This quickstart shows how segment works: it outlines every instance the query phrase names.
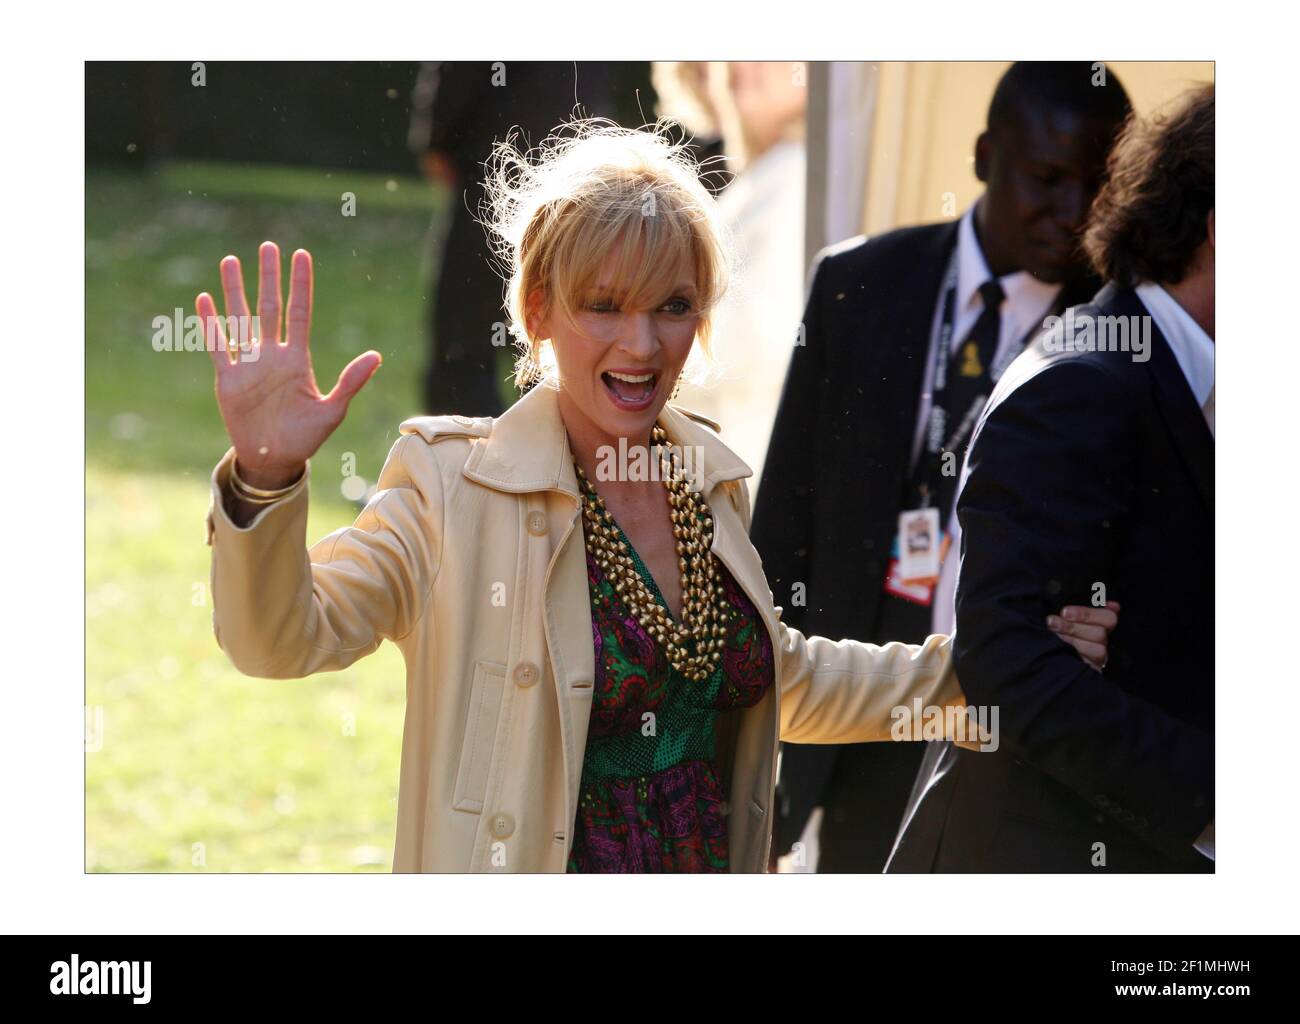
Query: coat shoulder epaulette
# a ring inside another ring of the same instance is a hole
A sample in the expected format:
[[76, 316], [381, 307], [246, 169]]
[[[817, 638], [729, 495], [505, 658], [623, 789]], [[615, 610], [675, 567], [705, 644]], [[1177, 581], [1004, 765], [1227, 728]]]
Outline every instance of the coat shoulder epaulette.
[[486, 438], [491, 432], [493, 421], [492, 417], [471, 417], [459, 415], [414, 416], [399, 424], [400, 434], [418, 434], [428, 443], [455, 437]]
[[674, 404], [673, 408], [678, 412], [712, 429], [715, 433], [720, 434], [721, 430], [720, 424], [713, 420], [699, 413]]

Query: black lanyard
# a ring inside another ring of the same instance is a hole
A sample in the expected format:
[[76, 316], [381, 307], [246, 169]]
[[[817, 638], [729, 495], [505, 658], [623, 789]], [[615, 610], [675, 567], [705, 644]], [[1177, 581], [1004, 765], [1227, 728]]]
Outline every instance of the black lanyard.
[[[955, 259], [951, 264], [946, 280], [939, 334], [935, 348], [931, 392], [931, 405], [920, 457], [927, 462], [922, 491], [922, 507], [928, 507], [938, 490], [943, 468], [945, 453], [952, 452], [955, 460], [957, 450], [967, 439], [972, 432], [988, 396], [979, 396], [964, 413], [953, 432], [945, 438], [949, 422], [949, 411], [946, 404], [947, 392], [947, 374], [951, 358], [951, 341], [955, 326], [955, 307], [957, 287], [957, 269]], [[947, 510], [940, 509], [941, 516], [946, 517]], [[991, 365], [988, 371], [991, 379]]]

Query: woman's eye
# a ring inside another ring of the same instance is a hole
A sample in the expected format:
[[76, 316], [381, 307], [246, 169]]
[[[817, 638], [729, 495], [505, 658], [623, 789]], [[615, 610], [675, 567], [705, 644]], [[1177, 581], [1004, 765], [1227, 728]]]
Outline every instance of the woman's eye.
[[594, 302], [587, 305], [588, 310], [597, 313], [608, 313], [614, 311], [614, 307], [609, 302]]
[[689, 312], [691, 308], [690, 304], [687, 300], [680, 298], [675, 298], [666, 303], [662, 308], [673, 314], [682, 315]]

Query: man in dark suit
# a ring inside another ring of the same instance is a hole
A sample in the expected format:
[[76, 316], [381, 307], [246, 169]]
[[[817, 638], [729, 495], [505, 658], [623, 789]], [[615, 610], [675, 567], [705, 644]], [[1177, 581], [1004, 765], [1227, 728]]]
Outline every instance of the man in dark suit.
[[[930, 527], [954, 554], [959, 548], [951, 512], [960, 461], [974, 418], [996, 379], [1047, 314], [1090, 297], [1098, 288], [1078, 250], [1078, 234], [1102, 177], [1109, 145], [1130, 109], [1124, 90], [1109, 69], [1084, 63], [1014, 64], [998, 84], [975, 153], [975, 170], [986, 191], [959, 220], [850, 240], [821, 252], [814, 268], [800, 342], [795, 348], [756, 502], [752, 536], [787, 621], [806, 632], [878, 642], [920, 642], [931, 632], [951, 633], [956, 558], [944, 559], [938, 578], [916, 584], [897, 575], [899, 513], [928, 506], [938, 512]], [[778, 858], [799, 838], [815, 805], [824, 807], [818, 871], [880, 872], [888, 856], [925, 747], [922, 743], [843, 746], [783, 745], [773, 855]], [[936, 355], [946, 368], [943, 394], [935, 387]]]
[[[1096, 267], [1111, 283], [1089, 304], [1052, 323], [1000, 380], [973, 441], [956, 510], [964, 533], [953, 657], [969, 703], [1000, 710], [996, 751], [947, 750], [911, 814], [890, 865], [890, 871], [1213, 871], [1213, 673], [1214, 97], [1206, 86], [1161, 122], [1131, 124], [1116, 147], [1110, 174], [1090, 218], [1084, 243]], [[1088, 668], [1049, 631], [1046, 619], [1058, 604], [1111, 598], [1123, 607], [1102, 675]]]

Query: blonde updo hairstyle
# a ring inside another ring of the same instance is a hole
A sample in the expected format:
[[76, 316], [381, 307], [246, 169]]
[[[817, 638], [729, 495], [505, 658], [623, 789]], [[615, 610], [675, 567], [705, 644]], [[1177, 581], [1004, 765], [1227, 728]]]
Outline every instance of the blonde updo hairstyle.
[[[713, 370], [709, 341], [713, 314], [728, 284], [731, 247], [699, 168], [684, 140], [670, 138], [674, 127], [665, 120], [641, 129], [629, 129], [600, 118], [570, 121], [536, 147], [520, 150], [514, 133], [495, 145], [487, 165], [484, 218], [506, 287], [504, 303], [518, 355], [514, 381], [521, 389], [536, 381], [558, 384], [550, 340], [534, 335], [535, 326], [557, 312], [571, 324], [604, 263], [612, 257], [617, 268], [613, 296], [633, 308], [653, 308], [672, 296], [677, 270], [685, 260], [694, 266], [698, 323], [694, 346], [681, 376], [698, 384]], [[543, 298], [536, 322], [530, 326], [526, 298], [537, 290]]]

